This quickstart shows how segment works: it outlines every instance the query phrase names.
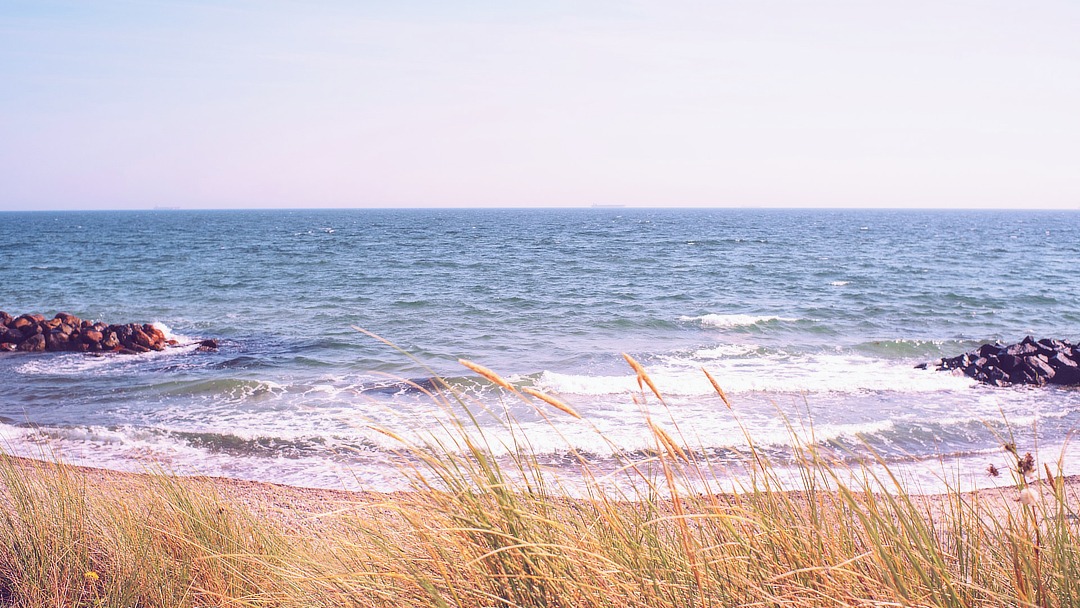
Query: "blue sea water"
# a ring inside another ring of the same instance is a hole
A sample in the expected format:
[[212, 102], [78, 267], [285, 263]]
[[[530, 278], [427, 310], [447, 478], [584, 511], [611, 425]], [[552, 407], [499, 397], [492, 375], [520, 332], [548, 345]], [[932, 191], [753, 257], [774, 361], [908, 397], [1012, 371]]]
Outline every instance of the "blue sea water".
[[[985, 211], [536, 209], [532, 210], [307, 210], [0, 213], [0, 311], [66, 313], [113, 323], [156, 322], [186, 345], [148, 355], [95, 357], [82, 354], [0, 354], [0, 439], [10, 453], [58, 455], [71, 462], [130, 470], [157, 468], [306, 485], [384, 490], [402, 487], [392, 440], [371, 427], [387, 427], [409, 438], [437, 435], [448, 414], [404, 380], [444, 376], [480, 412], [480, 424], [499, 438], [501, 416], [512, 415], [542, 461], [571, 470], [565, 455], [576, 449], [601, 470], [617, 456], [647, 455], [656, 443], [643, 421], [646, 412], [678, 433], [687, 445], [735, 471], [749, 435], [781, 463], [793, 440], [788, 425], [801, 429], [802, 440], [843, 457], [873, 449], [927, 488], [944, 472], [981, 482], [987, 464], [1005, 465], [999, 443], [1012, 432], [1019, 444], [1080, 473], [1080, 456], [1067, 442], [1080, 421], [1080, 391], [1072, 388], [982, 387], [962, 375], [915, 369], [915, 364], [961, 353], [987, 341], [1042, 337], [1080, 339], [1080, 212]], [[486, 365], [517, 385], [551, 392], [580, 410], [587, 423], [535, 408], [485, 383], [456, 362], [460, 357]], [[622, 352], [641, 361], [665, 397], [665, 406], [641, 392]], [[208, 337], [222, 342], [217, 353], [196, 352], [192, 343]], [[716, 378], [734, 405], [729, 412], [701, 370]], [[399, 351], [353, 328], [370, 331], [401, 347]]]

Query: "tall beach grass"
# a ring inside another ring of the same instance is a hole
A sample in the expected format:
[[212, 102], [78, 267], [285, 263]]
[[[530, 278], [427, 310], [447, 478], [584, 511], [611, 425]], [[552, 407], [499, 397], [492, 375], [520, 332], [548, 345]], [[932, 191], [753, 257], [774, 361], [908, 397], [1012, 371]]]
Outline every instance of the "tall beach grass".
[[[444, 386], [430, 395], [433, 404], [453, 413], [445, 431], [424, 442], [407, 441], [392, 429], [376, 429], [400, 443], [402, 475], [410, 480], [412, 491], [381, 496], [359, 495], [323, 511], [274, 511], [263, 502], [223, 491], [221, 483], [151, 472], [140, 476], [94, 476], [62, 463], [0, 457], [0, 606], [327, 606], [550, 607], [905, 606], [1080, 606], [1080, 533], [1074, 491], [1057, 464], [1026, 459], [1026, 450], [1009, 444], [1017, 466], [1001, 473], [998, 493], [949, 491], [932, 498], [911, 493], [884, 463], [872, 459], [838, 461], [802, 442], [793, 427], [796, 482], [749, 442], [747, 474], [732, 487], [670, 423], [647, 417], [640, 424], [656, 448], [643, 457], [627, 458], [617, 473], [624, 482], [614, 486], [581, 459], [572, 493], [530, 452], [528, 440], [509, 418], [504, 436], [512, 437], [511, 456], [475, 423], [476, 405]], [[461, 363], [503, 390], [505, 400], [524, 400], [549, 417], [581, 417], [571, 404], [533, 389], [519, 389], [482, 365]], [[627, 356], [645, 399], [662, 409], [663, 398], [642, 366]], [[719, 383], [710, 377], [724, 403], [728, 403]]]

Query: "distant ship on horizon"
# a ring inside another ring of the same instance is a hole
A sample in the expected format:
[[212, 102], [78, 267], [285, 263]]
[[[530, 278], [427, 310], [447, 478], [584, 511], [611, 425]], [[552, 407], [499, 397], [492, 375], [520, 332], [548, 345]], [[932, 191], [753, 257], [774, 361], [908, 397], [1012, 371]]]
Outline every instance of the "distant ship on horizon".
[[624, 208], [627, 206], [624, 204], [592, 204], [591, 208]]

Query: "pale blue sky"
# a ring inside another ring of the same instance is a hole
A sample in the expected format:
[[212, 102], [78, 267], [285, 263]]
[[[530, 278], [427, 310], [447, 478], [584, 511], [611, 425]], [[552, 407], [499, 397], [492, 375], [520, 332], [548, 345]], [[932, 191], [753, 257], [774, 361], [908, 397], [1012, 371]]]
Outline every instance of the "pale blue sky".
[[720, 1], [586, 0], [582, 2], [80, 1], [8, 0], [0, 4], [0, 209], [61, 209], [179, 207], [566, 206], [619, 203], [634, 206], [767, 206], [1080, 208], [1080, 1]]

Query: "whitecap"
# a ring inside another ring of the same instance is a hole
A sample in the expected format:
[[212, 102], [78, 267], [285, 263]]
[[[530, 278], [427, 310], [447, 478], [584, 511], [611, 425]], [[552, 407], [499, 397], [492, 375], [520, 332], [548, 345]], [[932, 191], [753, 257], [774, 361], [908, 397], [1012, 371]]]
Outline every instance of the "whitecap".
[[677, 320], [685, 322], [696, 322], [703, 326], [707, 327], [730, 328], [751, 326], [776, 321], [783, 321], [787, 322], [796, 321], [799, 319], [788, 318], [772, 315], [725, 314], [706, 314], [698, 316], [680, 316]]
[[[702, 371], [702, 366], [717, 380], [726, 392], [807, 393], [851, 394], [873, 392], [898, 392], [922, 394], [971, 388], [976, 382], [966, 376], [915, 369], [908, 364], [850, 354], [818, 354], [793, 356], [780, 352], [758, 357], [704, 357], [700, 351], [691, 354], [665, 357], [660, 363], [646, 366], [649, 376], [663, 396], [690, 397], [714, 395], [716, 390]], [[639, 392], [636, 376], [596, 376], [565, 374], [546, 371], [537, 380], [542, 389], [569, 395], [596, 396]]]

